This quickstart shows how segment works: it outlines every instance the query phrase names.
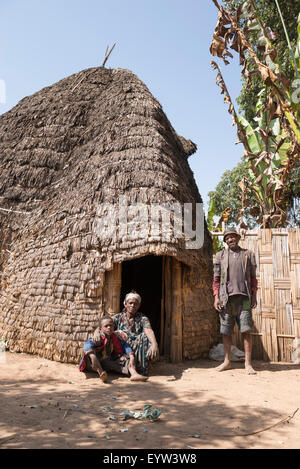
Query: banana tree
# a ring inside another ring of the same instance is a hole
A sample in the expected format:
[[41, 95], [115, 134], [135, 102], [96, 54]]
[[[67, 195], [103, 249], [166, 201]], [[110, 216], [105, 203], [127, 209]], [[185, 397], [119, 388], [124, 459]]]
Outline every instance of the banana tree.
[[[219, 6], [217, 0], [212, 0], [219, 10], [219, 16], [210, 50], [212, 55], [220, 57], [228, 64], [228, 57], [232, 57], [229, 48], [238, 52], [240, 57], [240, 62], [243, 66], [242, 73], [247, 80], [250, 87], [253, 75], [259, 75], [264, 87], [258, 97], [256, 108], [256, 127], [252, 127], [244, 116], [239, 116], [236, 112], [219, 67], [216, 62], [212, 62], [212, 67], [218, 70], [217, 83], [221, 88], [224, 100], [229, 106], [229, 110], [237, 127], [238, 138], [244, 147], [244, 157], [248, 163], [249, 169], [249, 177], [241, 179], [240, 186], [242, 193], [242, 208], [240, 216], [240, 222], [243, 227], [243, 212], [249, 201], [247, 193], [255, 194], [257, 206], [252, 208], [252, 215], [258, 217], [257, 222], [266, 227], [285, 226], [288, 206], [287, 182], [290, 172], [299, 160], [300, 148], [300, 122], [299, 105], [292, 99], [294, 91], [290, 82], [281, 71], [277, 58], [276, 48], [273, 43], [278, 35], [263, 25], [253, 0], [246, 0], [233, 12]], [[296, 77], [300, 63], [300, 25], [298, 29], [299, 37], [296, 53], [292, 55]], [[256, 48], [263, 49], [263, 57], [260, 61], [248, 38], [251, 31], [256, 33]]]

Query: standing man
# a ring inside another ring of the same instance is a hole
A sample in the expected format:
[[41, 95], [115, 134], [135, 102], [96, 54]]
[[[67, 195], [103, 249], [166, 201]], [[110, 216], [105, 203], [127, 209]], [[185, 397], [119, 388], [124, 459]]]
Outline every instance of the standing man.
[[230, 355], [232, 340], [232, 334], [234, 330], [235, 321], [237, 321], [243, 339], [245, 354], [245, 369], [247, 374], [256, 374], [251, 363], [251, 357], [252, 345], [250, 332], [253, 328], [252, 312], [251, 309], [256, 307], [257, 303], [256, 295], [257, 291], [256, 268], [256, 262], [254, 253], [250, 250], [241, 248], [239, 245], [240, 236], [235, 229], [226, 229], [223, 238], [229, 249], [224, 249], [216, 254], [214, 265], [213, 293], [215, 298], [214, 302], [214, 306], [220, 315], [220, 332], [223, 336], [224, 351], [225, 355], [224, 361], [221, 365], [217, 367], [217, 371], [223, 371], [231, 368]]

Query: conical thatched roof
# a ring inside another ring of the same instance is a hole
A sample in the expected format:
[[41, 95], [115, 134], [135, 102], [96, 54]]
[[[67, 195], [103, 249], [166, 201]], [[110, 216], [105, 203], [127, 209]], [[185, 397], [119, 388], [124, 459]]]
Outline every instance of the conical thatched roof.
[[[7, 247], [12, 233], [15, 241], [29, 242], [32, 247], [32, 239], [52, 239], [52, 242], [72, 236], [90, 234], [87, 248], [100, 246], [92, 223], [100, 203], [116, 203], [120, 195], [126, 195], [129, 205], [137, 202], [149, 204], [171, 202], [189, 203], [202, 202], [186, 158], [196, 150], [195, 144], [177, 135], [158, 102], [140, 80], [128, 70], [116, 69], [91, 68], [75, 74], [24, 99], [10, 111], [0, 117], [0, 175], [1, 179], [0, 196], [0, 208], [13, 209], [15, 213], [0, 210], [0, 218], [3, 248]], [[200, 254], [179, 249], [180, 242], [174, 252], [174, 239], [170, 244], [170, 254], [176, 255], [189, 264], [194, 264], [193, 256]], [[111, 253], [116, 252], [120, 255], [122, 244], [110, 242], [108, 248]], [[140, 242], [140, 255], [152, 250]], [[123, 238], [123, 246], [128, 253], [129, 244]], [[168, 249], [165, 244], [162, 249], [166, 254]], [[13, 247], [8, 247], [8, 251], [14, 251]]]
[[[120, 227], [110, 235], [106, 228], [111, 226], [110, 208], [122, 211], [120, 200], [126, 198], [127, 207], [137, 202], [147, 207], [163, 203], [194, 204], [202, 201], [186, 158], [196, 150], [195, 144], [177, 135], [157, 101], [142, 82], [129, 70], [92, 68], [71, 76], [24, 99], [10, 111], [0, 117], [0, 336], [6, 337], [10, 350], [34, 353], [57, 360], [76, 362], [80, 356], [83, 342], [98, 324], [99, 317], [105, 311], [107, 295], [107, 278], [118, 269], [123, 261], [154, 254], [184, 267], [179, 297], [188, 297], [184, 304], [185, 342], [185, 356], [198, 356], [200, 348], [206, 350], [211, 342], [212, 306], [209, 294], [211, 279], [211, 239], [205, 227], [205, 245], [200, 249], [185, 249], [185, 241], [171, 234], [169, 239], [151, 231], [132, 237], [128, 233], [120, 235]], [[134, 214], [128, 221], [127, 228], [135, 226]], [[179, 298], [176, 288], [171, 287], [172, 293]], [[179, 314], [183, 308], [180, 299]]]

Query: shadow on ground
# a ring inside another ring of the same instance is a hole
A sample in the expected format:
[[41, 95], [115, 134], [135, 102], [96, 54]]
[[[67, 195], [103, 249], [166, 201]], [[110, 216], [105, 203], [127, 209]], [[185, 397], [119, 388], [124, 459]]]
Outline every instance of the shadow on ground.
[[[11, 379], [1, 382], [0, 393], [1, 410], [0, 419], [0, 428], [13, 438], [1, 446], [7, 448], [103, 448], [107, 449], [124, 448], [189, 448], [201, 443], [208, 448], [218, 448], [240, 436], [266, 428], [282, 419], [282, 414], [273, 409], [248, 405], [241, 405], [237, 402], [232, 406], [228, 406], [220, 391], [220, 397], [212, 397], [208, 390], [196, 390], [187, 388], [179, 393], [171, 389], [170, 380], [178, 380], [190, 368], [213, 368], [218, 363], [206, 361], [188, 361], [179, 366], [165, 363], [157, 363], [151, 371], [158, 381], [160, 376], [166, 377], [164, 383], [152, 381], [145, 383], [129, 383], [128, 379], [114, 375], [110, 375], [110, 385], [99, 385], [98, 375], [91, 375], [87, 381], [72, 365], [58, 365], [67, 367], [67, 375], [65, 385], [60, 378], [50, 377], [41, 377], [33, 379]], [[131, 419], [123, 422], [120, 413], [126, 410], [140, 411], [146, 403], [163, 409], [162, 417], [156, 422], [143, 421]], [[272, 371], [281, 371], [280, 365], [259, 363], [259, 366]], [[238, 447], [247, 447], [247, 442], [241, 443], [240, 437]], [[278, 437], [283, 430], [281, 427], [277, 427]], [[238, 362], [234, 367], [243, 367]], [[67, 380], [74, 376], [74, 382]], [[283, 364], [282, 369], [288, 369]]]

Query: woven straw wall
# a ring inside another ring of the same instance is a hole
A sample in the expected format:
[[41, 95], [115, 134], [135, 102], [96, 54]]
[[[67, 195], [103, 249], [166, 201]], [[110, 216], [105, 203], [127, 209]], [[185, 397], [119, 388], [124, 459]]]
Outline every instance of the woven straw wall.
[[[68, 253], [70, 246], [70, 240], [55, 244], [28, 248], [18, 255], [10, 257], [6, 265], [2, 277], [2, 290], [0, 298], [1, 310], [1, 335], [7, 339], [9, 350], [37, 354], [47, 358], [65, 362], [77, 362], [82, 352], [82, 343], [98, 324], [99, 316], [102, 306], [102, 291], [104, 275], [99, 264], [99, 257], [93, 252], [89, 253], [79, 251], [68, 258]], [[80, 244], [79, 237], [75, 241]], [[87, 241], [82, 239], [82, 244]]]
[[[263, 229], [256, 232], [250, 232], [241, 240], [240, 245], [255, 252], [257, 263], [258, 293], [258, 306], [252, 311], [256, 329], [253, 333], [253, 358], [257, 359], [287, 362], [291, 361], [292, 343], [294, 339], [300, 337], [300, 229]], [[242, 347], [240, 334], [235, 330], [234, 342], [240, 349]]]
[[212, 262], [207, 262], [203, 267], [199, 275], [193, 277], [192, 273], [184, 272], [183, 291], [183, 357], [187, 359], [195, 359], [201, 357], [207, 357], [209, 350], [216, 340], [218, 333], [217, 315], [213, 306], [213, 299], [211, 287], [212, 281]]

